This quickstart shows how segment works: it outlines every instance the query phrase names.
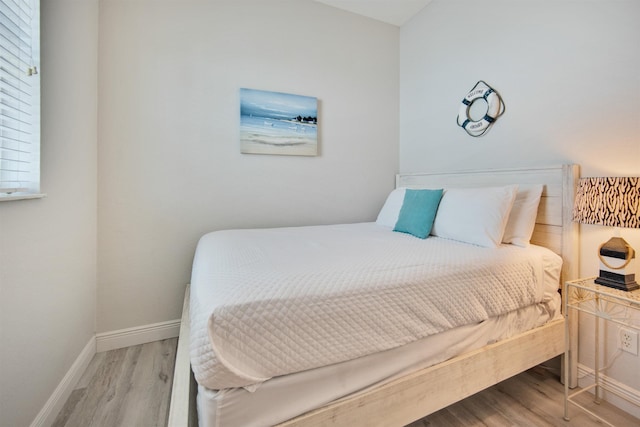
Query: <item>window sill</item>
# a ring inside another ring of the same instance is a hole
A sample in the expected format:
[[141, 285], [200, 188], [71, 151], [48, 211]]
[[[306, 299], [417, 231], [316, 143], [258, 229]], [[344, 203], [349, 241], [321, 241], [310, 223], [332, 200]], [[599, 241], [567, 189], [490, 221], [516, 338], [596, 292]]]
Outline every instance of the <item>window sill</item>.
[[4, 195], [0, 195], [0, 202], [9, 201], [23, 200], [32, 199], [36, 199], [45, 198], [47, 195], [43, 193], [37, 193], [33, 194], [16, 194]]

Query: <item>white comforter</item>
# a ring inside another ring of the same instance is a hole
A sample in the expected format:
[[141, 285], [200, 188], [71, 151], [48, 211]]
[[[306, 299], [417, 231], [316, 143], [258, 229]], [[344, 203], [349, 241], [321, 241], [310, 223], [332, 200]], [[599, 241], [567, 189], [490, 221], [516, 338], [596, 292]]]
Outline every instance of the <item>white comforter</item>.
[[[253, 230], [218, 231], [203, 236], [198, 245], [193, 265], [191, 289], [191, 351], [192, 367], [198, 383], [211, 389], [250, 386], [274, 377], [343, 361], [400, 346], [454, 327], [480, 322], [488, 318], [549, 299], [558, 286], [557, 279], [545, 288], [545, 277], [558, 277], [561, 261], [558, 256], [542, 248], [533, 247], [526, 249], [509, 245], [488, 249], [433, 237], [423, 240], [370, 223], [345, 225]], [[550, 266], [554, 271], [552, 275], [544, 270]]]

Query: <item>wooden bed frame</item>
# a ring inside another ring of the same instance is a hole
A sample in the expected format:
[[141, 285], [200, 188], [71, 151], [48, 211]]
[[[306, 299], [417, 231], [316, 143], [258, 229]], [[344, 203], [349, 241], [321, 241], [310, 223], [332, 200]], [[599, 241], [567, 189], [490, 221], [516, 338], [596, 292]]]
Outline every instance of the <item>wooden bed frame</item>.
[[[530, 368], [564, 353], [564, 319], [557, 319], [543, 326], [415, 372], [364, 393], [329, 404], [280, 424], [281, 427], [304, 426], [403, 426], [441, 409]], [[578, 278], [578, 259], [579, 243], [576, 223], [572, 223], [572, 207], [579, 170], [578, 165], [564, 165], [556, 167], [416, 174], [401, 174], [396, 176], [396, 187], [418, 188], [423, 187], [446, 187], [545, 184], [537, 217], [532, 243], [549, 248], [563, 257], [562, 281]], [[198, 426], [195, 402], [196, 387], [189, 361], [189, 287], [187, 284], [174, 375], [168, 427]], [[570, 372], [568, 380], [572, 387], [576, 382], [577, 372]], [[570, 351], [570, 357], [576, 357], [576, 351]]]

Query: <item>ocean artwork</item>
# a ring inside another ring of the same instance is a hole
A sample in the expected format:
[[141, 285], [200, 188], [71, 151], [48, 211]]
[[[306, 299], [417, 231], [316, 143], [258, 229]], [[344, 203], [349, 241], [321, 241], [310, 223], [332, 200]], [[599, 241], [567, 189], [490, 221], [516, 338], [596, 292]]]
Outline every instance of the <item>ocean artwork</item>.
[[317, 98], [283, 93], [240, 88], [240, 134], [241, 152], [251, 154], [268, 154], [314, 156], [318, 153], [317, 129], [318, 123], [317, 115], [318, 105]]

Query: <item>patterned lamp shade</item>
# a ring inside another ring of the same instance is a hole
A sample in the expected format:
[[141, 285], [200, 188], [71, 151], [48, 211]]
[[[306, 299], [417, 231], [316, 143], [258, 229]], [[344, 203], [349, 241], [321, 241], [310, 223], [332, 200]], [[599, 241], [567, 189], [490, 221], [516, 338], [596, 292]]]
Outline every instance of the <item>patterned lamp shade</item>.
[[[640, 228], [640, 177], [598, 177], [580, 179], [578, 185], [573, 212], [573, 220], [581, 223], [617, 227]], [[635, 251], [622, 237], [613, 237], [600, 246], [598, 253], [600, 260], [600, 273], [595, 282], [602, 285], [626, 291], [638, 290], [640, 286], [635, 279], [635, 270], [632, 262], [635, 257]]]
[[593, 177], [580, 179], [578, 185], [573, 212], [573, 220], [585, 224], [591, 224], [617, 227], [640, 228], [640, 177]]

